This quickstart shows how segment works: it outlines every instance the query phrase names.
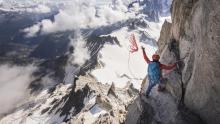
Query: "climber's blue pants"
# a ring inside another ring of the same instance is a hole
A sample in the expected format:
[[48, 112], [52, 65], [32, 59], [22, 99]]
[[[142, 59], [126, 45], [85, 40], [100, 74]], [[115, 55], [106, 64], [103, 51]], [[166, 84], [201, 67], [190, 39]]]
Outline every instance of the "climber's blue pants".
[[149, 79], [149, 83], [146, 93], [147, 97], [149, 95], [153, 87], [160, 83], [160, 81], [156, 82], [150, 81]]

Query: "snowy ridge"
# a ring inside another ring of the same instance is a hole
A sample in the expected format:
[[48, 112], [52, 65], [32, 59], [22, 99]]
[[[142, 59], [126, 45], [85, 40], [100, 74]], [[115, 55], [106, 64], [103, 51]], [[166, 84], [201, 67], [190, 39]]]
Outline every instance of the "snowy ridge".
[[[51, 95], [46, 90], [42, 92], [36, 97], [31, 99], [27, 102], [18, 107], [18, 109], [14, 112], [0, 120], [1, 123], [5, 124], [28, 123], [34, 124], [43, 123], [41, 124], [48, 123], [62, 123], [63, 121], [75, 123], [84, 120], [82, 123], [86, 124], [90, 124], [98, 120], [101, 115], [105, 114], [112, 110], [114, 114], [123, 114], [119, 120], [123, 122], [125, 119], [124, 117], [126, 112], [125, 108], [133, 98], [134, 99], [136, 92], [129, 90], [129, 86], [125, 89], [112, 89], [111, 86], [98, 84], [87, 77], [79, 77], [79, 79], [76, 83], [78, 90], [73, 88], [73, 91], [71, 85], [58, 85]], [[82, 98], [83, 108], [80, 113], [76, 108], [82, 105], [77, 103], [76, 96], [72, 99], [72, 95], [78, 95], [80, 96], [84, 94], [87, 96]], [[70, 107], [65, 115], [65, 111], [60, 108], [64, 108]], [[86, 93], [87, 86], [90, 91]], [[117, 92], [117, 96], [114, 96], [114, 92]], [[85, 89], [81, 93], [81, 88]], [[70, 106], [68, 106], [69, 101], [71, 103]], [[89, 84], [85, 83], [89, 80]], [[115, 121], [116, 118], [111, 118]], [[127, 91], [131, 92], [129, 95]], [[118, 113], [122, 111], [124, 113]], [[81, 85], [84, 84], [84, 86]], [[122, 97], [127, 97], [125, 98]], [[116, 116], [119, 117], [121, 116]]]

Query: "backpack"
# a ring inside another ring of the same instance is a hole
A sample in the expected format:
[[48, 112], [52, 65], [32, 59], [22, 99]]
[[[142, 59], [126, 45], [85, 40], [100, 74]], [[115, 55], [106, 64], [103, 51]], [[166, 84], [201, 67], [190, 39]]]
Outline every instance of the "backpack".
[[155, 62], [153, 61], [149, 63], [148, 68], [148, 75], [149, 81], [151, 81], [153, 83], [159, 83], [161, 77], [160, 62]]

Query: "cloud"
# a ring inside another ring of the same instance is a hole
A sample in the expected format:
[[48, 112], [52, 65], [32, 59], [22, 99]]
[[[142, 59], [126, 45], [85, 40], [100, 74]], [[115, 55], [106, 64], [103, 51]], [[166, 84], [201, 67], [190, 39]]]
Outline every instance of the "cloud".
[[72, 63], [73, 64], [83, 65], [87, 59], [88, 60], [90, 57], [90, 53], [87, 47], [86, 46], [86, 42], [82, 35], [80, 33], [76, 33], [76, 37], [73, 39], [71, 39], [71, 46], [74, 46], [74, 51], [72, 55], [72, 57], [70, 57], [70, 60]]
[[27, 38], [32, 37], [36, 36], [36, 35], [40, 30], [40, 24], [37, 24], [33, 26], [25, 29], [24, 28], [23, 32], [26, 33], [25, 37], [29, 37]]
[[41, 83], [43, 86], [43, 87], [48, 88], [54, 87], [55, 86], [57, 81], [55, 81], [51, 76], [50, 78], [48, 74], [47, 76], [43, 77]]
[[8, 65], [1, 65], [0, 68], [0, 109], [0, 116], [5, 113], [11, 110], [16, 107], [17, 104], [25, 99], [29, 94], [28, 87], [30, 83], [33, 79], [33, 77], [31, 76], [33, 72], [36, 68], [33, 66], [19, 67], [21, 66], [12, 66], [12, 67]]
[[76, 0], [74, 1], [68, 1], [69, 3], [68, 4], [64, 4], [65, 6], [61, 8], [60, 9], [58, 14], [54, 16], [54, 20], [45, 19], [38, 23], [30, 27], [28, 27], [24, 30], [27, 34], [25, 35], [30, 36], [36, 36], [37, 32], [41, 31], [41, 34], [53, 33], [56, 32], [70, 30], [74, 30], [84, 28], [92, 28], [110, 24], [120, 21], [128, 19], [131, 15], [127, 13], [127, 8], [125, 4], [119, 0], [113, 4], [111, 5], [103, 5], [97, 6], [97, 1], [95, 0]]
[[52, 0], [44, 0], [46, 1], [40, 0], [30, 0], [32, 1], [28, 0], [0, 0], [0, 9], [4, 11], [18, 11], [23, 12], [40, 13], [47, 13], [51, 12], [51, 8], [47, 5], [52, 5], [52, 3], [54, 4], [55, 2], [50, 1]]
[[35, 6], [37, 7], [31, 8], [27, 8], [26, 11], [32, 13], [47, 13], [51, 12], [51, 10], [48, 6], [44, 5], [40, 5], [42, 4]]

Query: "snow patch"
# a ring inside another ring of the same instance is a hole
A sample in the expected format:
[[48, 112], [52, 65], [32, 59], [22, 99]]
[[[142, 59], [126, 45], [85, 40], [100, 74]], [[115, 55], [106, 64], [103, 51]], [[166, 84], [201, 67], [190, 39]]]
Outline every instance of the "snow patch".
[[155, 47], [149, 44], [144, 44], [150, 41], [143, 41], [139, 42], [140, 36], [141, 35], [137, 33], [139, 32], [129, 32], [127, 28], [123, 28], [117, 31], [116, 31], [109, 35], [116, 37], [119, 41], [121, 46], [116, 45], [112, 45], [106, 44], [102, 50], [101, 49], [99, 57], [100, 55], [99, 61], [103, 62], [105, 66], [99, 69], [93, 70], [92, 73], [97, 79], [99, 81], [103, 83], [107, 83], [110, 84], [114, 82], [115, 86], [118, 87], [122, 88], [126, 86], [128, 81], [129, 82], [133, 83], [134, 87], [138, 89], [140, 89], [140, 87], [142, 80], [145, 76], [146, 75], [147, 65], [142, 56], [142, 51], [139, 49], [139, 51], [135, 53], [129, 53], [129, 47], [130, 43], [129, 42], [129, 38], [131, 33], [134, 33], [138, 42], [139, 47], [140, 49], [140, 46], [144, 46], [149, 57], [157, 50]]
[[[131, 32], [128, 28], [125, 27], [118, 30], [110, 34], [111, 36], [116, 37], [120, 43], [121, 46], [115, 45], [105, 44], [99, 55], [99, 62], [100, 62], [104, 63], [104, 67], [92, 71], [92, 75], [94, 75], [97, 79], [99, 81], [103, 83], [111, 84], [114, 83], [116, 87], [122, 88], [126, 86], [128, 82], [131, 82], [135, 88], [140, 89], [143, 78], [146, 76], [147, 72], [147, 63], [144, 61], [142, 53], [141, 46], [145, 47], [146, 53], [149, 58], [157, 51], [157, 46], [154, 45], [153, 41], [146, 38], [145, 39], [141, 38], [144, 35], [149, 38], [154, 39], [156, 42], [159, 38], [160, 32], [163, 22], [164, 23], [165, 19], [170, 19], [170, 17], [161, 17], [159, 22], [157, 23], [153, 22], [149, 22], [145, 20], [149, 26], [150, 27], [145, 29], [141, 28], [137, 28], [139, 29]], [[137, 43], [139, 48], [139, 51], [134, 53], [129, 53], [130, 44], [129, 39], [129, 38], [132, 33], [136, 36]]]

